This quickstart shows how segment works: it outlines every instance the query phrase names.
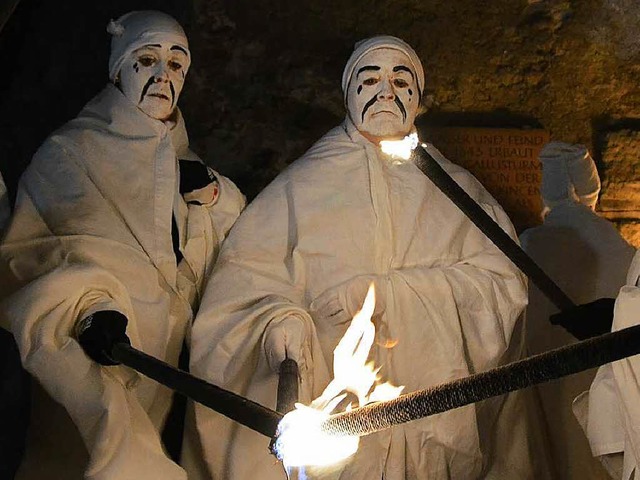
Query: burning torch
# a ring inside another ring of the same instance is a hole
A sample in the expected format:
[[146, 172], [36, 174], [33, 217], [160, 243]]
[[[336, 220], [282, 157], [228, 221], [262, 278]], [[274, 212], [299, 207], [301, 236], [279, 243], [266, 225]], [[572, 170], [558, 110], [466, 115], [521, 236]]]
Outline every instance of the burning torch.
[[[352, 455], [358, 448], [359, 437], [432, 415], [592, 368], [640, 353], [640, 325], [603, 335], [553, 350], [480, 373], [415, 392], [399, 395], [401, 387], [378, 384], [366, 398], [362, 396], [377, 379], [377, 371], [367, 364], [345, 369], [344, 360], [362, 363], [366, 361], [368, 351], [373, 341], [374, 327], [370, 320], [375, 304], [371, 290], [361, 311], [356, 316], [334, 353], [334, 361], [340, 361], [340, 368], [333, 367], [337, 375], [322, 395], [309, 406], [297, 404], [295, 410], [285, 415], [177, 369], [124, 343], [117, 343], [110, 354], [112, 358], [249, 428], [270, 438], [276, 455], [288, 467], [329, 464]], [[291, 403], [297, 389], [298, 375], [295, 367], [290, 363], [281, 367], [278, 404]], [[355, 393], [359, 398], [358, 407], [338, 413], [333, 412], [346, 396], [346, 392]], [[357, 376], [361, 385], [363, 375], [372, 382], [357, 393], [349, 384], [352, 376]], [[288, 378], [289, 387], [282, 387], [284, 378]], [[367, 367], [369, 372], [357, 369]]]
[[[298, 409], [286, 415], [279, 424], [274, 450], [287, 468], [314, 465], [322, 465], [344, 459], [357, 451], [359, 437], [514, 391], [590, 369], [640, 353], [640, 325], [582, 341], [463, 378], [418, 391], [378, 401], [370, 397], [356, 407], [336, 414], [331, 411], [342, 396], [316, 403], [329, 393], [334, 394], [341, 388], [333, 388], [331, 383], [322, 395], [308, 407], [297, 405]], [[316, 455], [324, 452], [333, 449], [330, 461]], [[374, 307], [367, 307], [368, 295], [362, 310], [354, 319], [368, 309], [371, 313]]]

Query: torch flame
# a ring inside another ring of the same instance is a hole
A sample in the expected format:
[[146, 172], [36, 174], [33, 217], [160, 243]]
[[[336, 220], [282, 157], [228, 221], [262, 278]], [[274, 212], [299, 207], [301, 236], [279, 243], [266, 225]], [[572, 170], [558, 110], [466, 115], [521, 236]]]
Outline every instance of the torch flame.
[[417, 133], [413, 132], [401, 140], [386, 140], [380, 141], [381, 150], [388, 155], [394, 158], [399, 158], [407, 161], [410, 158], [413, 151], [417, 146], [419, 141]]
[[[375, 290], [373, 284], [369, 288], [362, 309], [356, 313], [350, 325], [334, 351], [334, 378], [321, 395], [308, 406], [296, 403], [296, 410], [289, 413], [280, 422], [274, 449], [278, 458], [283, 461], [285, 468], [308, 466], [323, 466], [332, 464], [349, 457], [357, 451], [359, 440], [358, 436], [337, 436], [324, 433], [320, 427], [323, 422], [350, 393], [357, 396], [359, 408], [371, 402], [390, 400], [399, 396], [404, 387], [396, 387], [387, 382], [371, 388], [379, 379], [378, 374], [379, 370], [371, 363], [366, 363], [375, 335], [375, 327], [371, 320], [375, 306]], [[346, 409], [352, 408], [350, 403]]]

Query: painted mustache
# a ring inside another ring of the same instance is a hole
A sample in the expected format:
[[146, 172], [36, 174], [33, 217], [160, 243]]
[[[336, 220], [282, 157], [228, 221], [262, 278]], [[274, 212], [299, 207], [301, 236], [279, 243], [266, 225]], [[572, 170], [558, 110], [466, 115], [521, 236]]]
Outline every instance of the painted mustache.
[[407, 116], [406, 110], [403, 104], [397, 95], [396, 97], [395, 95], [394, 101], [400, 110], [402, 114], [403, 118], [403, 124], [406, 120]]
[[[376, 94], [366, 103], [364, 107], [362, 112], [361, 117], [362, 122], [364, 122], [364, 118], [366, 113], [370, 107], [374, 105], [378, 100], [378, 95]], [[403, 118], [403, 124], [406, 120], [407, 116], [406, 109], [401, 101], [396, 94], [394, 99], [394, 103], [398, 106]]]
[[[143, 101], [151, 85], [155, 84], [155, 77], [151, 76], [144, 86], [142, 90], [139, 102], [140, 103]], [[171, 104], [173, 107], [175, 100], [175, 89], [172, 81], [169, 81], [169, 85], [171, 94]]]

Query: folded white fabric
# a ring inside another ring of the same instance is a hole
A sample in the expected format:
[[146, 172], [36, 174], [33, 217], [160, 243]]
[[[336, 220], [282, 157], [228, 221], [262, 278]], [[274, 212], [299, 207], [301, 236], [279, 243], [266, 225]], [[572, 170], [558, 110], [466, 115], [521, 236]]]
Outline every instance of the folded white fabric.
[[279, 372], [281, 362], [287, 358], [294, 360], [299, 364], [302, 359], [302, 349], [306, 336], [306, 327], [304, 321], [300, 318], [293, 316], [289, 316], [279, 321], [272, 322], [267, 329], [264, 344], [264, 348], [269, 366], [275, 373]]
[[333, 323], [349, 322], [362, 306], [369, 287], [373, 283], [375, 290], [375, 306], [374, 315], [382, 314], [386, 309], [386, 295], [387, 281], [386, 276], [378, 275], [358, 275], [343, 283], [324, 292], [310, 304], [310, 311], [313, 317], [317, 321], [329, 320]]
[[565, 202], [578, 202], [595, 210], [596, 204], [601, 184], [595, 164], [585, 145], [557, 142], [549, 142], [542, 149], [539, 156], [543, 168], [541, 190], [542, 199], [547, 208], [551, 208]]

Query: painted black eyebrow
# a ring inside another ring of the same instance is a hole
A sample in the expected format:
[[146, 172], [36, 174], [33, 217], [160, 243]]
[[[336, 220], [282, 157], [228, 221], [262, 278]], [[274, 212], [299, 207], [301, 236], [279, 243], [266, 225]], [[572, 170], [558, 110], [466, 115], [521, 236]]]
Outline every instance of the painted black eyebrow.
[[159, 44], [146, 44], [134, 50], [133, 53], [136, 54], [146, 48], [152, 47], [155, 48], [159, 48], [163, 47]]
[[408, 72], [412, 77], [415, 81], [415, 77], [413, 71], [407, 67], [403, 65], [398, 65], [393, 68], [393, 72], [404, 71]]
[[365, 71], [379, 71], [381, 68], [379, 66], [369, 65], [370, 66], [365, 66], [360, 68], [358, 71], [356, 76]]
[[173, 46], [169, 49], [172, 50], [176, 50], [181, 51], [186, 55], [188, 56], [188, 54], [186, 50], [180, 46], [176, 45]]

